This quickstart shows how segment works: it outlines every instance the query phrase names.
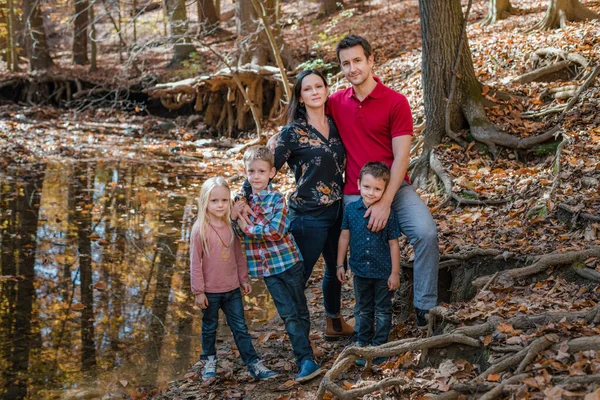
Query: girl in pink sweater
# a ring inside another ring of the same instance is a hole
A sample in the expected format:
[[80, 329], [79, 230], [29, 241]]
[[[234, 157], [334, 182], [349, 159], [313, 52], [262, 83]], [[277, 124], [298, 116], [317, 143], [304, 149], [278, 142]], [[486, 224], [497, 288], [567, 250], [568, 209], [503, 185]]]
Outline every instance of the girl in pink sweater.
[[203, 352], [201, 359], [205, 360], [202, 376], [204, 381], [216, 377], [217, 364], [215, 343], [218, 323], [219, 309], [223, 310], [243, 361], [247, 365], [249, 373], [253, 378], [263, 380], [275, 377], [277, 374], [265, 367], [255, 351], [246, 325], [240, 285], [245, 295], [251, 293], [246, 262], [239, 240], [233, 232], [230, 220], [230, 188], [223, 177], [214, 177], [206, 180], [201, 189], [199, 200], [198, 217], [192, 229], [190, 248], [191, 287], [195, 297], [195, 302], [202, 310], [202, 344]]

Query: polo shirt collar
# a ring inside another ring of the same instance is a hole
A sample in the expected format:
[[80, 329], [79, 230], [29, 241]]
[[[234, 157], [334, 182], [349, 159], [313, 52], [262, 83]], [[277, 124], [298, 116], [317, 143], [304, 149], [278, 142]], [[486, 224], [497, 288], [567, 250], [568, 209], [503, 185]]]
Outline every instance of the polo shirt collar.
[[361, 196], [361, 200], [360, 198], [358, 208], [368, 209], [368, 208], [364, 203], [364, 201]]
[[[379, 78], [375, 76], [373, 76], [373, 78], [376, 82], [377, 83], [374, 89], [373, 90], [367, 97], [375, 98], [375, 99], [380, 97], [384, 88], [383, 84]], [[348, 97], [356, 97], [354, 89], [354, 87], [352, 87], [350, 91], [348, 93]]]

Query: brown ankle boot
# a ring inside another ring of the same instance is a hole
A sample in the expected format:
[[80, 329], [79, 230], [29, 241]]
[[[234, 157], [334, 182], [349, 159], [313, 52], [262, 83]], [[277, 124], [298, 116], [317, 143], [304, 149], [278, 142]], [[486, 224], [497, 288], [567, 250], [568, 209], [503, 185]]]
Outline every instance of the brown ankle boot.
[[353, 326], [346, 323], [342, 317], [335, 318], [331, 318], [327, 317], [326, 326], [324, 337], [326, 341], [331, 341], [339, 339], [348, 337], [352, 335], [354, 331]]

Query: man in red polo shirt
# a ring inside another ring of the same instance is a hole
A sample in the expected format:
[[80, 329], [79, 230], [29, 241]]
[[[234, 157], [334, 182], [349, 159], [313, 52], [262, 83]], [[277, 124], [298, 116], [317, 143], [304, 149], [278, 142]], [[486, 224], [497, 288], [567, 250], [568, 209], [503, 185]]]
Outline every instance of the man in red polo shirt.
[[373, 73], [374, 58], [370, 44], [362, 36], [350, 35], [338, 42], [336, 53], [344, 74], [352, 86], [331, 95], [327, 105], [329, 114], [333, 117], [347, 152], [346, 179], [344, 190], [344, 204], [359, 200], [358, 178], [360, 169], [369, 161], [383, 161], [391, 167], [391, 178], [382, 198], [367, 210], [364, 217], [369, 219], [369, 228], [373, 231], [379, 231], [384, 228], [391, 211], [396, 214], [401, 230], [409, 239], [414, 249], [414, 303], [418, 328], [425, 328], [427, 324], [426, 313], [437, 304], [437, 285], [439, 254], [436, 225], [428, 208], [411, 185], [407, 173], [413, 129], [411, 110], [406, 97], [383, 84]]

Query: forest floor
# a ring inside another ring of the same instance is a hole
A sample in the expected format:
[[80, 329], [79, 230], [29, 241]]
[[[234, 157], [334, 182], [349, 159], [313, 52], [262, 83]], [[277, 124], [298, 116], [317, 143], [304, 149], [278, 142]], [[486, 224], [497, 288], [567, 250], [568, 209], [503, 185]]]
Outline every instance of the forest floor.
[[[400, 352], [372, 371], [352, 366], [335, 380], [345, 389], [363, 387], [390, 377], [406, 378], [405, 383], [368, 395], [364, 398], [415, 398], [449, 392], [460, 383], [470, 383], [505, 354], [517, 354], [518, 361], [478, 380], [480, 395], [463, 395], [478, 397], [508, 378], [528, 352], [531, 358], [520, 371], [529, 374], [505, 386], [505, 398], [599, 399], [600, 349], [596, 343], [573, 352], [568, 341], [579, 337], [599, 338], [600, 332], [594, 313], [599, 303], [600, 245], [600, 79], [593, 80], [566, 115], [546, 111], [563, 107], [569, 99], [555, 99], [553, 89], [583, 83], [581, 69], [574, 65], [567, 75], [538, 82], [516, 83], [512, 80], [533, 69], [532, 53], [550, 47], [585, 57], [589, 62], [588, 71], [600, 64], [600, 21], [572, 23], [565, 29], [526, 32], [544, 16], [545, 1], [519, 1], [519, 12], [488, 27], [474, 24], [486, 15], [486, 1], [474, 2], [469, 21], [468, 34], [475, 70], [489, 104], [488, 115], [503, 131], [522, 137], [540, 134], [560, 124], [559, 136], [549, 144], [521, 152], [502, 150], [496, 159], [474, 141], [466, 149], [447, 141], [435, 151], [453, 182], [453, 192], [472, 199], [507, 201], [499, 205], [475, 206], [446, 202], [443, 187], [434, 185], [421, 192], [437, 223], [441, 254], [449, 272], [453, 267], [477, 269], [472, 278], [511, 268], [538, 264], [540, 274], [519, 277], [502, 273], [481, 291], [481, 284], [464, 301], [454, 301], [450, 292], [442, 307], [452, 315], [434, 329], [434, 334], [458, 326], [476, 326], [499, 316], [493, 329], [475, 337], [481, 344], [474, 352], [452, 346], [423, 353], [421, 349]], [[240, 171], [229, 161], [240, 158], [200, 136], [197, 130], [186, 127], [187, 117], [179, 117], [169, 134], [157, 134], [164, 119], [88, 108], [83, 114], [44, 108], [23, 109], [16, 106], [2, 106], [0, 117], [11, 120], [12, 132], [0, 132], [0, 169], [48, 158], [96, 158], [99, 146], [111, 157], [152, 161], [157, 157], [166, 157], [176, 171], [192, 171], [202, 165], [202, 174], [221, 174], [240, 184]], [[283, 31], [297, 58], [304, 59], [313, 51], [326, 62], [334, 61], [333, 46], [345, 32], [368, 32], [376, 47], [376, 73], [387, 84], [409, 97], [416, 124], [424, 120], [420, 67], [420, 28], [417, 1], [372, 1], [364, 9], [350, 8], [329, 20], [315, 20], [316, 9], [296, 10], [284, 5], [284, 17], [298, 27]], [[296, 371], [287, 339], [279, 321], [274, 319], [252, 332], [257, 349], [267, 365], [282, 374], [272, 382], [251, 382], [227, 337], [219, 346], [222, 374], [207, 386], [199, 378], [201, 365], [193, 366], [184, 378], [154, 390], [128, 392], [132, 398], [207, 399], [314, 399], [321, 379], [300, 386], [292, 381]], [[323, 341], [324, 320], [319, 266], [307, 291], [313, 325], [311, 338], [321, 352], [319, 363], [330, 370], [345, 343]], [[128, 136], [105, 133], [101, 141], [93, 141], [84, 128], [47, 140], [38, 135], [39, 129], [60, 124], [61, 119], [93, 123], [138, 124], [144, 128]], [[390, 340], [423, 337], [411, 318], [397, 318]], [[352, 288], [344, 287], [343, 313], [350, 317], [353, 303]], [[292, 177], [280, 175], [276, 184], [285, 192], [293, 187]], [[405, 241], [402, 246], [402, 259], [409, 270], [413, 254]], [[568, 261], [552, 262], [560, 254], [579, 254]], [[216, 67], [216, 60], [203, 53], [206, 68]], [[527, 352], [539, 338], [548, 341], [536, 351]], [[546, 315], [542, 320], [527, 324], [518, 319]], [[588, 7], [600, 13], [599, 1], [584, 1]], [[579, 383], [574, 378], [592, 375], [597, 379]], [[35, 121], [33, 126], [23, 127], [22, 120]], [[451, 272], [452, 279], [458, 279], [459, 273]], [[570, 384], [560, 380], [570, 376]]]

